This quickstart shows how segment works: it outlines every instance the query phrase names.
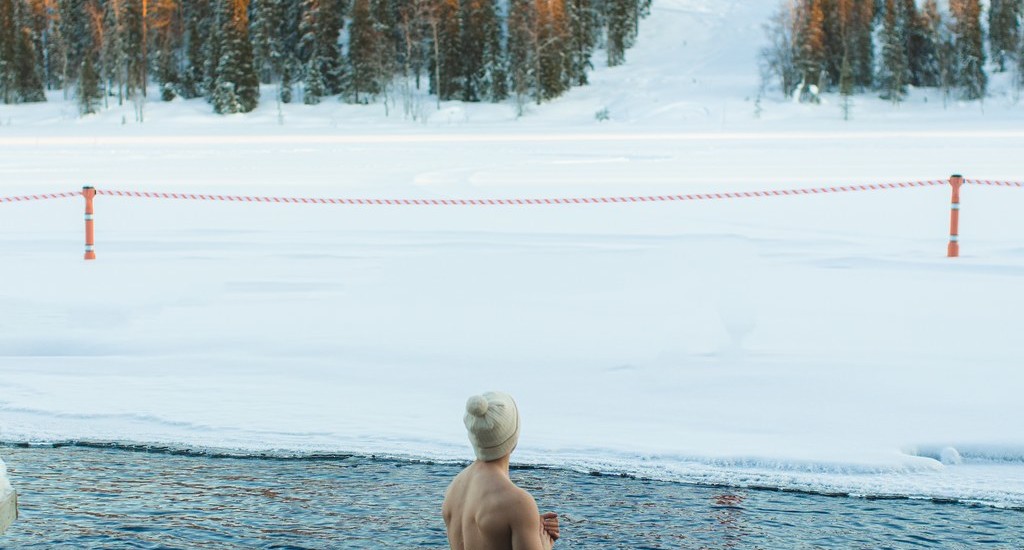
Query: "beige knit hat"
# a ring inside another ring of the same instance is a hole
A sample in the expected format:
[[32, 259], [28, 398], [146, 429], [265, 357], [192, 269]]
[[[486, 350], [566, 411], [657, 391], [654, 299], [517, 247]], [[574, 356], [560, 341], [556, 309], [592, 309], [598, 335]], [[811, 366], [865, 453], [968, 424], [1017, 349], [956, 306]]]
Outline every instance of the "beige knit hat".
[[485, 461], [492, 461], [511, 453], [517, 444], [520, 430], [520, 421], [518, 409], [512, 397], [502, 392], [487, 392], [481, 395], [472, 396], [467, 400], [464, 422], [477, 459]]

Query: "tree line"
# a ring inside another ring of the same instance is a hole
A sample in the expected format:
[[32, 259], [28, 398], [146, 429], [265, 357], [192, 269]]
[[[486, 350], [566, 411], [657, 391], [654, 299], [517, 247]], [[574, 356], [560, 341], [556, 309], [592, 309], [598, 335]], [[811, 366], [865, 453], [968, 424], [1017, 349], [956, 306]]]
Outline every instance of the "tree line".
[[910, 86], [940, 88], [946, 97], [956, 93], [961, 99], [974, 100], [985, 97], [990, 72], [1014, 70], [1018, 87], [1024, 85], [1024, 42], [1021, 31], [1024, 0], [989, 0], [986, 18], [980, 0], [950, 0], [943, 8], [934, 0], [790, 0], [783, 4], [766, 26], [769, 44], [761, 53], [762, 83], [776, 82], [787, 97], [797, 96], [802, 101], [818, 102], [821, 92], [838, 91], [846, 100], [857, 91], [873, 91], [894, 102], [904, 99]]
[[260, 103], [260, 84], [276, 84], [274, 101], [314, 104], [331, 95], [360, 104], [390, 95], [408, 99], [422, 86], [439, 100], [500, 102], [513, 97], [521, 107], [527, 102], [549, 100], [578, 85], [585, 85], [596, 47], [604, 47], [609, 65], [620, 65], [638, 33], [639, 20], [649, 13], [650, 0], [295, 0], [0, 0], [0, 99], [5, 103], [46, 101], [45, 90], [64, 90], [66, 97], [76, 97], [82, 113], [91, 113], [111, 102], [139, 101], [155, 91], [163, 99], [205, 97], [217, 113], [249, 112]]

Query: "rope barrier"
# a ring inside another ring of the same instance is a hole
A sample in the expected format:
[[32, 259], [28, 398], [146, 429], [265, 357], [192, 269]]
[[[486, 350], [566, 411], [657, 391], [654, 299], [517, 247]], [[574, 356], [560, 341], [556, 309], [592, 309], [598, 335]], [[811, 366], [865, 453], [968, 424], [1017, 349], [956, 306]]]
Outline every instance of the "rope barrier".
[[[808, 188], [673, 195], [620, 196], [598, 197], [462, 199], [374, 198], [333, 198], [207, 194], [96, 189], [96, 195], [120, 197], [281, 204], [311, 204], [393, 206], [512, 206], [601, 204], [667, 202], [777, 197], [922, 187], [947, 185], [949, 180], [922, 180], [906, 182]], [[76, 197], [83, 196], [81, 191], [0, 197], [0, 203], [6, 203]], [[1024, 182], [975, 179], [964, 179], [965, 184], [1024, 188]]]
[[1024, 187], [1024, 182], [1004, 181], [974, 179], [973, 179], [964, 179], [965, 183], [979, 185], [997, 186], [1014, 187]]
[[270, 203], [362, 205], [407, 206], [504, 206], [633, 203], [712, 200], [805, 195], [946, 185], [947, 180], [923, 180], [923, 181], [813, 188], [675, 195], [541, 198], [453, 199], [414, 199], [339, 198], [282, 197], [268, 196], [224, 195], [112, 190], [97, 190], [97, 194], [109, 196], [164, 199]]
[[19, 202], [38, 200], [45, 200], [63, 198], [78, 197], [83, 194], [79, 191], [68, 192], [28, 195], [4, 197], [0, 197], [0, 203]]
[[200, 194], [96, 189], [90, 186], [83, 187], [82, 191], [4, 197], [0, 197], [0, 203], [8, 203], [82, 196], [85, 200], [85, 260], [96, 259], [94, 241], [94, 198], [98, 195], [120, 197], [260, 203], [419, 206], [446, 206], [543, 205], [637, 203], [710, 200], [806, 195], [892, 189], [950, 185], [952, 189], [950, 224], [950, 238], [947, 251], [949, 257], [959, 257], [959, 233], [960, 189], [965, 184], [1024, 188], [1024, 182], [964, 178], [956, 173], [947, 180], [924, 180], [907, 182], [796, 189], [675, 195], [621, 196], [603, 197], [486, 199], [390, 199], [290, 197]]

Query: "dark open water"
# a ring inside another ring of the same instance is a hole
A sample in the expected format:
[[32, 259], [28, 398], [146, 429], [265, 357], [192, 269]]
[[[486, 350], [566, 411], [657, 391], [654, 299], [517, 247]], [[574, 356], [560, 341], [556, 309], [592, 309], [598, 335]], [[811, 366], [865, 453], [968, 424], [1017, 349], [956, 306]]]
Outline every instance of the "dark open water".
[[[19, 496], [21, 517], [0, 540], [1, 548], [442, 548], [447, 542], [439, 510], [446, 485], [462, 466], [354, 457], [287, 459], [214, 457], [68, 446], [53, 448], [0, 447]], [[961, 548], [1024, 549], [1024, 511], [915, 500], [876, 500], [797, 493], [698, 486], [546, 469], [512, 469], [512, 479], [535, 495], [542, 511], [551, 510], [561, 513], [563, 538], [555, 548], [690, 549], [777, 548]]]

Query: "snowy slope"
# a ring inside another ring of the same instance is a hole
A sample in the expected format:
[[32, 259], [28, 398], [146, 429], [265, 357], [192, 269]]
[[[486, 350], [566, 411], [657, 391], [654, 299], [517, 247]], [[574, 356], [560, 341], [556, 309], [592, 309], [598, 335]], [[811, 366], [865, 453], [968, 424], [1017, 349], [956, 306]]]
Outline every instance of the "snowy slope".
[[[104, 197], [97, 198], [98, 261], [81, 261], [81, 202], [77, 198], [0, 204], [0, 440], [41, 442], [83, 439], [271, 452], [359, 452], [445, 459], [470, 458], [460, 421], [465, 397], [492, 388], [511, 391], [523, 409], [524, 431], [516, 459], [530, 463], [634, 473], [668, 479], [885, 495], [947, 498], [1024, 507], [1024, 406], [1020, 405], [1024, 258], [1024, 188], [965, 187], [961, 259], [945, 259], [950, 197], [945, 187], [763, 199], [532, 207], [352, 207], [221, 203]], [[597, 67], [592, 84], [516, 119], [514, 106], [445, 104], [424, 122], [384, 116], [383, 106], [318, 105], [263, 106], [251, 115], [216, 118], [202, 101], [149, 102], [143, 125], [125, 107], [80, 120], [69, 103], [0, 107], [0, 196], [99, 188], [297, 196], [405, 198], [507, 198], [653, 195], [809, 187], [945, 178], [951, 173], [1020, 181], [1021, 109], [1001, 95], [984, 104], [949, 105], [921, 92], [901, 107], [862, 97], [851, 122], [843, 122], [836, 105], [806, 106], [769, 98], [759, 119], [753, 113], [760, 26], [775, 2], [657, 0], [625, 67]]]

